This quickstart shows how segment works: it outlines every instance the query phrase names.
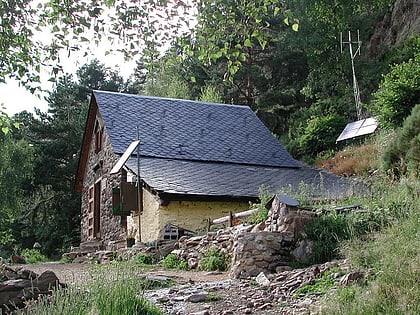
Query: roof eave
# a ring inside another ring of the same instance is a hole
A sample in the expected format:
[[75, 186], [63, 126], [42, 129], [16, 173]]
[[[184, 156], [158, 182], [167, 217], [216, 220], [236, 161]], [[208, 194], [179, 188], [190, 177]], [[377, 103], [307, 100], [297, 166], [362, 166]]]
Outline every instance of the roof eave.
[[80, 193], [83, 189], [83, 183], [90, 147], [93, 135], [93, 131], [98, 110], [97, 102], [93, 93], [92, 93], [85, 127], [83, 137], [81, 150], [80, 152], [78, 165], [75, 182], [75, 190]]

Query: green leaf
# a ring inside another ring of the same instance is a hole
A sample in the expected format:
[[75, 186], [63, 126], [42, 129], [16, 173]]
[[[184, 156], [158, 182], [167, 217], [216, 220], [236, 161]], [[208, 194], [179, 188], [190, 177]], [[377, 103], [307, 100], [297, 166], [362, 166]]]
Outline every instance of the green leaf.
[[284, 18], [283, 22], [287, 25], [289, 25], [289, 18], [287, 17], [285, 18]]
[[196, 78], [193, 76], [190, 78], [191, 82], [196, 83]]
[[292, 27], [293, 31], [297, 32], [299, 28], [299, 24], [295, 23], [292, 25]]
[[248, 38], [247, 38], [244, 43], [244, 46], [247, 47], [251, 48], [252, 46], [252, 41]]
[[10, 129], [8, 128], [10, 127], [5, 126], [4, 125], [1, 129], [4, 134], [8, 134]]

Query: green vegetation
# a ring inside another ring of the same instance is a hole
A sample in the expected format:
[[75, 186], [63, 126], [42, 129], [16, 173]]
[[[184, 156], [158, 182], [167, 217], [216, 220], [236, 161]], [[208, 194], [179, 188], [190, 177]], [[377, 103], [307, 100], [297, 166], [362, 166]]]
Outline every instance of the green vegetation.
[[208, 250], [204, 253], [204, 254], [200, 261], [200, 267], [198, 267], [202, 270], [211, 271], [226, 271], [228, 267], [229, 259], [228, 255], [225, 253], [217, 249], [213, 248], [212, 248]]
[[169, 254], [163, 259], [162, 264], [164, 268], [169, 269], [187, 270], [189, 269], [187, 261], [183, 259], [179, 259], [176, 254]]
[[[419, 236], [420, 226], [420, 215], [418, 211], [419, 197], [418, 193], [419, 186], [418, 181], [416, 184], [396, 183], [394, 189], [388, 187], [393, 197], [387, 198], [390, 202], [393, 198], [397, 204], [406, 197], [410, 199], [400, 204], [394, 217], [394, 222], [388, 227], [380, 232], [375, 234], [369, 239], [355, 239], [342, 244], [342, 253], [354, 264], [354, 268], [366, 270], [370, 276], [366, 286], [353, 285], [349, 287], [340, 288], [337, 294], [328, 296], [323, 314], [420, 314], [420, 289], [418, 285], [420, 281], [420, 275], [418, 267], [420, 256], [420, 240]], [[401, 199], [397, 197], [399, 192], [403, 193]]]
[[[116, 314], [129, 315], [133, 314], [156, 315], [162, 315], [164, 314], [160, 309], [153, 305], [141, 295], [144, 290], [159, 287], [155, 284], [146, 280], [140, 281], [138, 278], [141, 271], [132, 264], [113, 264], [105, 266], [99, 266], [91, 272], [90, 277], [85, 284], [71, 285], [66, 289], [54, 291], [51, 297], [45, 296], [38, 301], [31, 304], [27, 310], [18, 312], [18, 314], [33, 314], [37, 315], [60, 314], [84, 314]], [[137, 269], [137, 273], [132, 271]]]
[[150, 255], [145, 254], [141, 254], [137, 256], [136, 255], [135, 261], [140, 264], [145, 265], [153, 265], [157, 263], [157, 259], [154, 257]]
[[415, 178], [419, 178], [420, 174], [420, 104], [417, 104], [413, 109], [411, 115], [406, 118], [401, 129], [398, 129], [395, 137], [388, 146], [382, 156], [383, 166], [386, 172], [394, 176], [398, 177], [406, 175]]
[[37, 263], [46, 262], [50, 260], [38, 250], [36, 249], [24, 249], [21, 254], [25, 259], [26, 263], [30, 263], [29, 264], [33, 263]]
[[390, 72], [385, 75], [375, 95], [376, 97], [373, 108], [380, 116], [383, 123], [390, 126], [397, 127], [401, 126], [405, 118], [409, 116], [414, 106], [419, 103], [420, 95], [420, 40], [418, 40], [419, 44], [417, 45], [414, 58], [409, 59], [408, 61], [397, 64], [392, 67]]
[[329, 291], [331, 289], [336, 286], [336, 282], [333, 277], [335, 273], [339, 272], [339, 268], [331, 268], [333, 269], [326, 271], [328, 272], [324, 272], [320, 278], [315, 279], [314, 283], [300, 287], [296, 292], [297, 295], [302, 294], [321, 293], [325, 293]]

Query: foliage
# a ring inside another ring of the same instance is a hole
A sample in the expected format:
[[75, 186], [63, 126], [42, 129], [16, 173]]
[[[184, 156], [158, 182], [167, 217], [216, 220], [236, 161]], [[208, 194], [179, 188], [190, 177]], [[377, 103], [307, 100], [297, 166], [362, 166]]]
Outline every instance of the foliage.
[[163, 259], [162, 264], [164, 268], [169, 269], [187, 270], [189, 269], [187, 261], [183, 259], [179, 259], [176, 254], [169, 254]]
[[267, 187], [263, 186], [259, 188], [259, 198], [260, 202], [257, 204], [252, 204], [251, 207], [253, 209], [257, 208], [258, 210], [255, 214], [251, 215], [247, 220], [250, 224], [258, 224], [258, 223], [266, 221], [268, 217], [268, 210], [265, 206], [268, 202], [273, 196], [273, 195]]
[[[335, 294], [328, 295], [322, 314], [418, 314], [420, 310], [420, 292], [418, 284], [420, 280], [418, 268], [418, 262], [420, 255], [420, 241], [418, 234], [420, 227], [420, 219], [418, 210], [419, 194], [413, 194], [413, 189], [418, 191], [419, 185], [418, 181], [411, 181], [403, 180], [385, 188], [383, 194], [388, 203], [396, 203], [407, 198], [408, 204], [400, 205], [397, 212], [406, 214], [397, 217], [393, 224], [370, 239], [357, 239], [344, 243], [342, 247], [342, 252], [353, 264], [355, 268], [366, 270], [370, 277], [367, 285], [361, 286], [355, 285], [341, 289]], [[407, 185], [411, 185], [411, 189], [407, 190]]]
[[136, 262], [140, 264], [151, 265], [156, 264], [157, 262], [156, 258], [152, 256], [145, 254], [141, 254], [137, 256], [135, 260], [136, 260]]
[[317, 263], [322, 263], [333, 259], [340, 258], [340, 253], [339, 246], [341, 242], [363, 236], [380, 229], [389, 224], [390, 218], [387, 212], [376, 204], [371, 205], [366, 205], [364, 211], [344, 214], [338, 214], [333, 210], [322, 210], [326, 212], [314, 218], [304, 227], [305, 237], [315, 242], [308, 263], [312, 264]]
[[419, 102], [420, 96], [420, 51], [417, 51], [414, 58], [400, 64], [396, 64], [391, 68], [390, 72], [383, 76], [383, 80], [380, 85], [378, 90], [375, 94], [375, 102], [372, 109], [379, 115], [382, 122], [386, 125], [395, 127], [397, 126], [401, 126], [405, 118], [409, 116], [414, 106]]
[[216, 63], [219, 59], [223, 58], [227, 60], [227, 70], [225, 74], [225, 79], [229, 79], [238, 72], [243, 63], [248, 61], [251, 57], [253, 51], [260, 49], [264, 50], [270, 42], [274, 40], [274, 36], [270, 29], [271, 23], [273, 19], [278, 18], [280, 13], [284, 13], [282, 19], [287, 24], [291, 24], [294, 30], [298, 30], [298, 21], [293, 18], [291, 12], [284, 9], [281, 2], [270, 0], [261, 0], [250, 2], [216, 0], [218, 1], [199, 0], [195, 1], [197, 12], [197, 27], [193, 42], [187, 44], [183, 47], [189, 53], [196, 53], [198, 59], [209, 65]]
[[332, 157], [320, 159], [318, 156], [314, 166], [328, 170], [338, 175], [348, 177], [352, 177], [356, 176], [360, 178], [369, 176], [375, 172], [379, 167], [379, 156], [378, 147], [372, 143], [366, 143], [360, 146], [348, 146], [337, 152]]
[[24, 249], [21, 254], [25, 259], [26, 263], [32, 264], [33, 263], [38, 263], [47, 262], [49, 259], [38, 250], [36, 249]]
[[32, 168], [33, 150], [25, 140], [14, 141], [10, 133], [0, 133], [0, 209], [0, 251], [10, 254], [12, 250], [15, 239], [13, 233], [13, 226], [20, 209], [24, 202], [24, 195], [22, 187], [26, 180], [31, 180]]
[[331, 114], [324, 117], [312, 117], [307, 123], [307, 125], [303, 134], [299, 140], [299, 148], [302, 153], [308, 155], [314, 155], [330, 148], [335, 144], [337, 137], [344, 128], [347, 122], [345, 118], [338, 115], [333, 115]]
[[210, 271], [226, 271], [228, 267], [229, 262], [229, 258], [227, 254], [215, 248], [210, 248], [212, 249], [207, 250], [204, 254], [200, 261], [200, 268], [201, 270]]
[[210, 85], [207, 85], [201, 89], [201, 92], [200, 101], [207, 102], [219, 103], [223, 103], [222, 98], [220, 93], [215, 87]]
[[417, 104], [413, 109], [411, 115], [406, 118], [402, 127], [397, 133], [396, 137], [393, 140], [388, 146], [382, 157], [384, 170], [397, 177], [406, 175], [410, 175], [418, 179], [420, 170], [420, 104]]
[[325, 293], [335, 286], [337, 284], [333, 277], [334, 273], [336, 273], [339, 271], [337, 267], [327, 271], [323, 273], [321, 277], [316, 279], [313, 283], [306, 285], [302, 286], [296, 291], [296, 295], [302, 294], [306, 294], [317, 293], [315, 294]]

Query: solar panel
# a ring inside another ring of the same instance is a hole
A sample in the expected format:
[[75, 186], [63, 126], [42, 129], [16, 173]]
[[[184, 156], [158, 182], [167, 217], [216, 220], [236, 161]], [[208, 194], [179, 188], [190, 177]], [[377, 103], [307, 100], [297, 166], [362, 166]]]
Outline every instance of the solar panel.
[[375, 118], [369, 118], [361, 120], [351, 123], [347, 124], [346, 126], [337, 139], [336, 142], [342, 141], [348, 139], [350, 139], [361, 136], [374, 133], [377, 128], [379, 123], [378, 122]]
[[132, 142], [124, 153], [118, 161], [114, 166], [110, 172], [110, 174], [114, 174], [118, 173], [123, 166], [131, 155], [135, 149], [136, 149], [140, 142], [139, 140]]

